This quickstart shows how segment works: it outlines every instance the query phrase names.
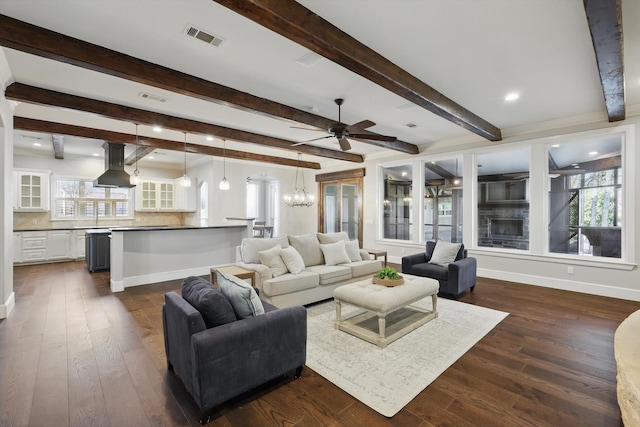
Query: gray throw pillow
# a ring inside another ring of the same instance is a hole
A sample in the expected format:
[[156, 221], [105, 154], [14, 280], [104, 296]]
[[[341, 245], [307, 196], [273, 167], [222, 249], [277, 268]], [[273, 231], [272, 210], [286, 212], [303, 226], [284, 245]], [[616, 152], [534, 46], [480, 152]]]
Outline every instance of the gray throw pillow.
[[428, 263], [430, 263], [442, 266], [446, 266], [455, 260], [459, 251], [461, 247], [461, 243], [451, 243], [440, 240], [439, 239], [436, 243], [432, 256]]
[[221, 292], [229, 301], [238, 319], [257, 316], [265, 313], [262, 303], [257, 294], [251, 285], [235, 276], [216, 271], [216, 279]]
[[345, 232], [339, 232], [335, 233], [317, 233], [317, 238], [320, 244], [325, 244], [334, 243], [341, 240], [348, 241], [350, 236]]
[[197, 310], [199, 311], [207, 327], [210, 328], [233, 322], [237, 320], [234, 310], [227, 298], [215, 287], [208, 281], [200, 277], [190, 276], [183, 280], [181, 288], [182, 297]]

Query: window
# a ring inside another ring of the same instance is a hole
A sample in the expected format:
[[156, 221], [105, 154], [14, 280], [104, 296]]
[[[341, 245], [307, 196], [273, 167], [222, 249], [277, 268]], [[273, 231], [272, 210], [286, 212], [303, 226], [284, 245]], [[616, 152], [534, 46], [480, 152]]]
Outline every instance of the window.
[[413, 209], [412, 190], [413, 180], [412, 165], [403, 165], [401, 166], [383, 168], [382, 173], [384, 190], [383, 233], [383, 238], [403, 240], [412, 240]]
[[246, 194], [246, 209], [247, 217], [254, 218], [259, 221], [265, 221], [265, 226], [273, 227], [272, 232], [272, 236], [277, 236], [280, 231], [279, 226], [279, 203], [276, 202], [279, 200], [279, 185], [278, 181], [265, 175], [257, 177], [250, 177], [247, 179]]
[[345, 171], [315, 175], [320, 187], [319, 205], [318, 230], [323, 233], [346, 232], [350, 240], [358, 239], [360, 247], [362, 246], [362, 222], [363, 208], [362, 204], [364, 168]]
[[497, 248], [521, 250], [529, 250], [530, 237], [529, 230], [529, 190], [530, 152], [529, 148], [480, 154], [477, 156], [478, 186], [477, 195], [478, 201], [477, 210], [478, 238], [477, 242], [478, 246]]
[[70, 179], [55, 179], [55, 187], [53, 219], [87, 219], [102, 218], [125, 219], [131, 218], [131, 192], [129, 188], [116, 188], [94, 187], [92, 180]]
[[205, 181], [200, 184], [200, 200], [199, 198], [200, 206], [199, 210], [200, 222], [200, 226], [208, 226], [208, 210], [209, 212], [208, 203], [208, 183]]
[[462, 242], [462, 234], [463, 228], [462, 224], [463, 204], [462, 179], [462, 156], [438, 161], [431, 161], [425, 162], [424, 223], [424, 241], [435, 240], [443, 240], [451, 242]]
[[621, 258], [622, 192], [622, 174], [621, 141], [620, 137], [555, 145], [548, 149], [549, 169], [549, 251], [558, 253], [616, 258]]

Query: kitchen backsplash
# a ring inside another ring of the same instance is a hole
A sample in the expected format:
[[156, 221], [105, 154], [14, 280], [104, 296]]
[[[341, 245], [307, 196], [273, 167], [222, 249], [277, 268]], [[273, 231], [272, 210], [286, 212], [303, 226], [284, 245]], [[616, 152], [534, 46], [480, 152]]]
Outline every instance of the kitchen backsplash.
[[59, 229], [79, 227], [119, 227], [152, 226], [178, 226], [185, 225], [185, 213], [177, 212], [136, 212], [134, 219], [128, 220], [98, 219], [97, 224], [95, 219], [89, 220], [81, 220], [73, 221], [59, 220], [51, 221], [49, 212], [14, 212], [13, 218], [13, 230], [28, 230]]

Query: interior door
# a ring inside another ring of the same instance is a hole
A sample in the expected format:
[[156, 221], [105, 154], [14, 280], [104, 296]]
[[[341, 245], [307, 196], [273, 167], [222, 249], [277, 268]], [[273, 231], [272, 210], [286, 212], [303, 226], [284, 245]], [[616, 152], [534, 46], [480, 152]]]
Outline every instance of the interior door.
[[338, 174], [325, 174], [316, 176], [316, 181], [320, 183], [319, 213], [318, 224], [319, 231], [325, 233], [346, 232], [351, 240], [357, 239], [362, 248], [362, 201], [364, 168], [353, 171], [345, 171]]

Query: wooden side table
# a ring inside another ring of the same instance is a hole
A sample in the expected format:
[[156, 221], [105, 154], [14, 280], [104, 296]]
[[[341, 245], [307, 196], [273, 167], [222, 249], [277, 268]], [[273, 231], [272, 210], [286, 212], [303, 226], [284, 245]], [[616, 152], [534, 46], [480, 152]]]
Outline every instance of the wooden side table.
[[230, 266], [214, 267], [210, 268], [210, 279], [211, 283], [218, 287], [215, 271], [219, 271], [226, 274], [232, 275], [246, 281], [247, 279], [251, 279], [251, 284], [254, 288], [256, 283], [255, 278], [255, 272], [235, 265], [228, 265]]
[[368, 249], [367, 252], [371, 255], [377, 260], [379, 256], [384, 256], [384, 267], [388, 266], [387, 265], [387, 251], [379, 250]]

